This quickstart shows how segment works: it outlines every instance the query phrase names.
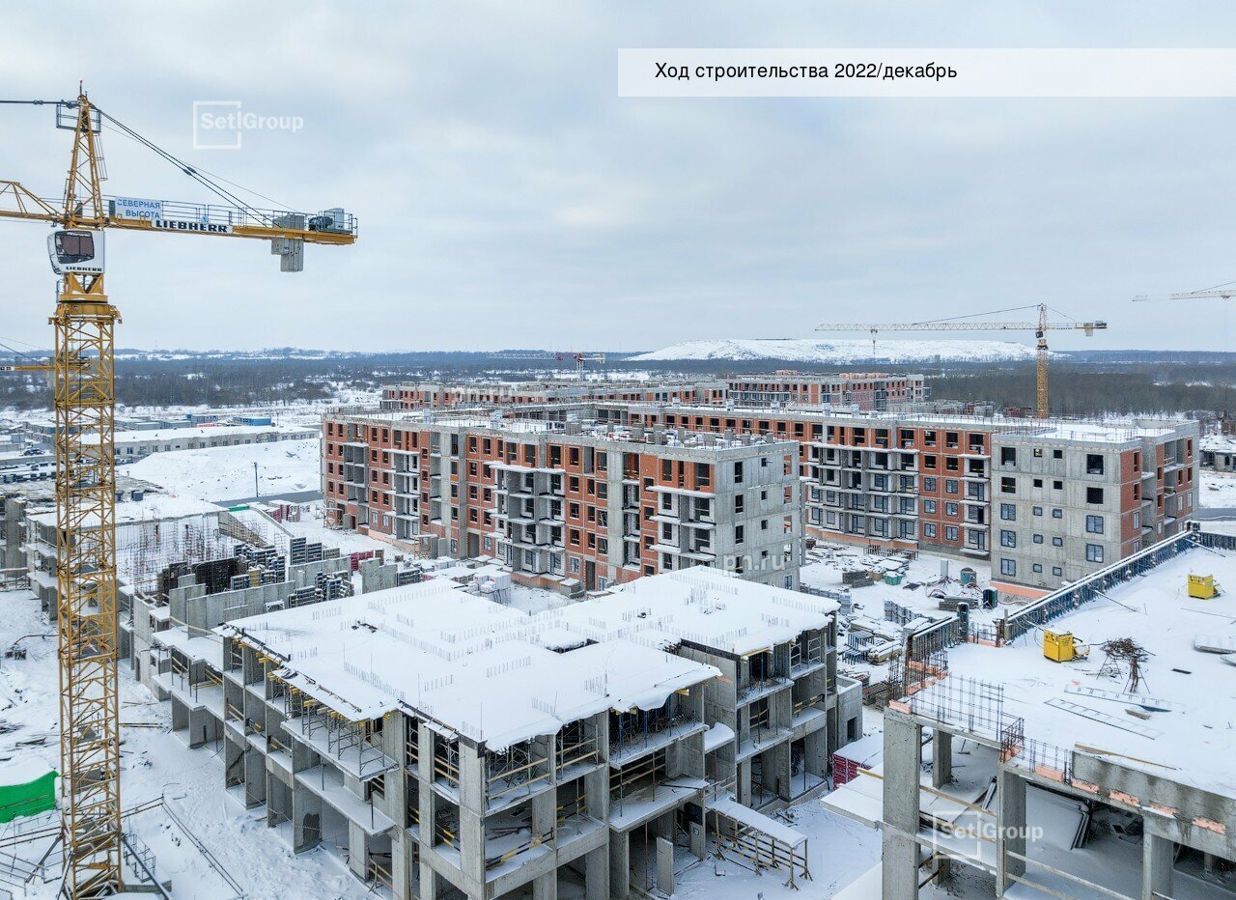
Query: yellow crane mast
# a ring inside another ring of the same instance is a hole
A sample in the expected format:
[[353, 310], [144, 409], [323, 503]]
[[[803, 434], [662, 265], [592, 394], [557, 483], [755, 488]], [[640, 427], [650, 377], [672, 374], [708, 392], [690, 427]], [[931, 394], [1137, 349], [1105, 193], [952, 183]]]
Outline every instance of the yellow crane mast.
[[[48, 250], [53, 269], [60, 279], [54, 316], [54, 348], [51, 363], [55, 417], [57, 555], [56, 559], [62, 815], [62, 839], [65, 857], [64, 895], [77, 900], [122, 891], [115, 532], [114, 371], [114, 330], [121, 317], [104, 292], [105, 229], [270, 239], [272, 253], [280, 256], [282, 271], [301, 271], [304, 244], [348, 245], [357, 240], [356, 219], [337, 209], [315, 214], [253, 208], [203, 174], [175, 158], [95, 106], [82, 89], [75, 101], [4, 101], [0, 104], [54, 105], [59, 127], [73, 131], [72, 151], [63, 196], [53, 199], [40, 197], [19, 182], [0, 180], [0, 217], [50, 223]], [[105, 196], [102, 192], [100, 137], [104, 123], [153, 150], [221, 198], [223, 203], [199, 204]]]
[[904, 332], [984, 332], [1007, 331], [1034, 332], [1036, 336], [1036, 416], [1045, 419], [1049, 414], [1048, 369], [1048, 348], [1046, 332], [1050, 330], [1082, 330], [1088, 337], [1098, 330], [1107, 330], [1106, 321], [1048, 321], [1048, 305], [1041, 303], [1036, 305], [998, 311], [1002, 313], [1033, 309], [1038, 311], [1037, 321], [973, 321], [970, 316], [910, 323], [830, 323], [817, 326], [816, 331], [829, 332], [862, 331], [871, 333], [874, 353], [876, 338], [879, 332], [887, 331]]

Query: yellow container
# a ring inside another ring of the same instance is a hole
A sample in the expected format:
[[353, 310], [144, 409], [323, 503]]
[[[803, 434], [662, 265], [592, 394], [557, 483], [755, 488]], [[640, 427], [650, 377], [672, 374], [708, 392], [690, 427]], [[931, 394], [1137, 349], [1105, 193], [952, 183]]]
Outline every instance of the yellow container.
[[1069, 632], [1060, 633], [1044, 630], [1043, 635], [1043, 652], [1045, 657], [1056, 662], [1067, 662], [1079, 657], [1078, 648], [1074, 636]]
[[1218, 595], [1218, 591], [1213, 575], [1201, 575], [1189, 574], [1187, 578], [1187, 591], [1189, 597], [1199, 599], [1211, 599]]

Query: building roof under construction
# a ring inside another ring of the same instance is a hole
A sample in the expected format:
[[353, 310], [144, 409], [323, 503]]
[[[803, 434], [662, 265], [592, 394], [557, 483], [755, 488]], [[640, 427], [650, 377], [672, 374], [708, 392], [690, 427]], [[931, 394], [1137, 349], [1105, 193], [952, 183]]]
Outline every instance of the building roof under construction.
[[745, 581], [706, 568], [644, 578], [597, 600], [530, 615], [461, 590], [453, 581], [441, 579], [245, 618], [220, 626], [217, 632], [243, 641], [283, 664], [279, 677], [353, 720], [373, 718], [402, 706], [452, 731], [495, 748], [560, 730], [563, 724], [606, 710], [650, 709], [661, 705], [672, 692], [718, 675], [717, 669], [669, 653], [664, 649], [688, 641], [740, 654], [792, 639], [805, 630], [827, 627], [838, 604], [832, 601]]
[[792, 640], [804, 631], [827, 628], [840, 604], [836, 601], [739, 579], [709, 567], [695, 567], [681, 571], [637, 579], [602, 597], [571, 605], [561, 610], [562, 627], [579, 640], [603, 641], [622, 638], [669, 647], [685, 641], [739, 656]]
[[537, 736], [556, 733], [565, 724], [609, 709], [657, 708], [675, 691], [713, 678], [717, 669], [628, 641], [614, 641], [559, 653], [545, 648], [537, 638], [555, 628], [553, 613], [531, 616], [460, 590], [452, 581], [437, 580], [236, 620], [217, 629], [223, 635], [240, 639], [284, 664], [279, 677], [352, 720], [375, 718], [401, 706], [442, 728], [497, 749]]
[[[950, 678], [915, 695], [916, 704], [965, 706], [964, 685], [967, 678], [1003, 685], [1004, 715], [1023, 718], [1025, 739], [1069, 753], [1075, 748], [1236, 798], [1236, 769], [1230, 764], [1236, 745], [1236, 556], [1236, 551], [1195, 547], [1116, 587], [1045, 627], [1052, 632], [1071, 632], [1090, 655], [1072, 662], [1053, 662], [1043, 655], [1043, 628], [1034, 628], [1003, 649], [965, 643], [948, 651]], [[1130, 697], [1130, 664], [1109, 658], [1102, 645], [1125, 638], [1147, 651], [1137, 697]], [[1186, 583], [1190, 575], [1213, 576], [1222, 593], [1212, 599], [1190, 598]]]

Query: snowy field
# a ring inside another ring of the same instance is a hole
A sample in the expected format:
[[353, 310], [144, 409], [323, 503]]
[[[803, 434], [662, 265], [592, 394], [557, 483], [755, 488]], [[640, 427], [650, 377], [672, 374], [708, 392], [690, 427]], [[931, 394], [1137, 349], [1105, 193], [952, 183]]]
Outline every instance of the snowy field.
[[254, 497], [254, 464], [257, 463], [257, 485], [261, 496], [320, 490], [320, 442], [316, 439], [308, 439], [155, 453], [123, 469], [125, 474], [159, 485], [168, 493], [217, 502]]
[[[190, 750], [170, 730], [170, 706], [156, 702], [147, 689], [133, 681], [125, 664], [120, 672], [122, 803], [125, 808], [165, 795], [175, 813], [216, 858], [223, 860], [250, 899], [316, 898], [350, 900], [372, 895], [326, 848], [294, 857], [283, 836], [265, 825], [265, 807], [247, 813], [239, 799], [224, 791], [222, 755], [206, 749]], [[17, 759], [24, 767], [39, 762], [58, 769], [57, 680], [54, 637], [23, 640], [29, 652], [26, 660], [4, 660], [0, 670], [0, 720], [16, 728], [0, 737], [0, 763]], [[175, 897], [185, 900], [223, 900], [234, 895], [193, 846], [191, 840], [158, 808], [130, 817], [125, 823], [156, 853], [158, 878], [172, 880]], [[2, 594], [6, 613], [0, 628], [0, 646], [7, 647], [21, 635], [49, 633], [33, 595], [24, 591]], [[54, 898], [55, 884], [34, 883], [24, 897]], [[18, 824], [0, 826], [0, 836], [12, 833]]]
[[1236, 507], [1236, 473], [1217, 472], [1208, 470], [1203, 470], [1200, 477], [1199, 494], [1199, 506], [1214, 508], [1229, 508]]

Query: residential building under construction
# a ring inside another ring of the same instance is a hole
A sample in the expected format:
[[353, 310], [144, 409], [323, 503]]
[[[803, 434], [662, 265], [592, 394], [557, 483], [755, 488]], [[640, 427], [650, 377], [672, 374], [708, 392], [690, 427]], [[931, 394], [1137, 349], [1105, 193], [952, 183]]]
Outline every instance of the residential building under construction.
[[643, 429], [427, 412], [381, 416], [370, 413], [329, 415], [323, 427], [323, 478], [328, 522], [422, 548], [426, 554], [459, 557], [496, 556], [526, 583], [566, 590], [595, 590], [640, 577], [700, 565], [717, 566], [747, 578], [789, 588], [796, 587], [802, 550], [796, 445], [791, 441], [752, 436], [688, 435]]
[[[991, 560], [995, 588], [1009, 598], [1031, 599], [1181, 532], [1197, 508], [1198, 424], [1194, 421], [1137, 419], [1111, 423], [903, 413], [854, 413], [774, 406], [694, 405], [599, 400], [494, 404], [472, 412], [342, 411], [325, 418], [323, 480], [328, 515], [333, 523], [404, 543], [432, 542], [429, 552], [459, 556], [498, 555], [520, 575], [581, 581], [586, 589], [695, 564], [733, 566], [746, 576], [791, 586], [798, 537]], [[547, 501], [561, 488], [566, 504]]]
[[[861, 685], [836, 673], [836, 602], [695, 568], [640, 580], [594, 600], [531, 615], [474, 594], [447, 578], [260, 611], [260, 588], [242, 588], [249, 600], [214, 605], [239, 611], [239, 618], [183, 623], [164, 615], [150, 634], [157, 686], [173, 703], [173, 728], [191, 745], [221, 752], [224, 785], [283, 832], [296, 853], [318, 847], [340, 854], [353, 874], [398, 898], [557, 896], [559, 889], [597, 900], [657, 890], [669, 896], [685, 853], [696, 860], [718, 847], [793, 884], [810, 878], [806, 836], [760, 812], [825, 791], [831, 752], [862, 730]], [[173, 603], [204, 602], [214, 594], [191, 572], [173, 590]]]
[[1236, 538], [1227, 532], [1190, 529], [1149, 546], [1013, 612], [986, 633], [954, 618], [907, 630], [904, 660], [894, 666], [895, 694], [884, 714], [883, 755], [823, 800], [827, 808], [881, 829], [882, 860], [836, 897], [917, 900], [932, 888], [964, 895], [963, 884], [988, 885], [986, 896], [1230, 898], [1230, 871], [1236, 863], [1236, 785], [1231, 764], [1231, 722], [1236, 711], [1230, 688], [1234, 638], [1211, 623], [1236, 617], [1236, 600], [1219, 585], [1236, 580]]
[[921, 403], [927, 398], [924, 375], [869, 372], [822, 374], [777, 369], [775, 373], [711, 378], [624, 379], [620, 377], [590, 380], [571, 379], [520, 381], [496, 381], [484, 379], [453, 381], [425, 381], [402, 383], [384, 388], [381, 404], [384, 409], [436, 409], [498, 405], [529, 406], [567, 402], [604, 401], [714, 405], [817, 406], [856, 410], [881, 411]]

